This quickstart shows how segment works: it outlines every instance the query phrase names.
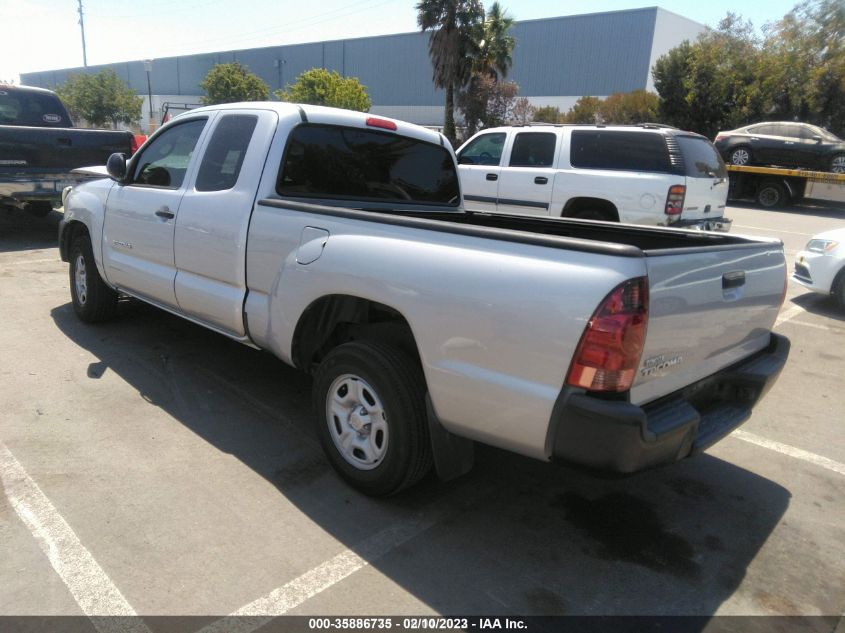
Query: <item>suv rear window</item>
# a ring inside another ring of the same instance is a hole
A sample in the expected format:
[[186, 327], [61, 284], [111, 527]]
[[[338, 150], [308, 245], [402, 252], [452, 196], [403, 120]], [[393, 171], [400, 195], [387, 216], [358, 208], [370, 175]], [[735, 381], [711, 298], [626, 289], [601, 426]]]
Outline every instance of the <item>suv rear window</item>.
[[0, 125], [8, 125], [46, 127], [71, 127], [72, 125], [66, 110], [62, 103], [54, 94], [4, 87], [0, 87]]
[[727, 178], [727, 172], [724, 162], [709, 140], [700, 137], [690, 136], [675, 136], [683, 156], [687, 176], [692, 177]]
[[283, 196], [384, 201], [412, 204], [458, 206], [460, 197], [457, 172], [450, 152], [442, 146], [394, 134], [355, 128], [316, 124], [301, 124], [292, 131], [275, 190]]
[[572, 167], [580, 168], [636, 171], [641, 172], [672, 172], [668, 150], [663, 134], [648, 132], [594, 130], [576, 130], [571, 133], [570, 160]]

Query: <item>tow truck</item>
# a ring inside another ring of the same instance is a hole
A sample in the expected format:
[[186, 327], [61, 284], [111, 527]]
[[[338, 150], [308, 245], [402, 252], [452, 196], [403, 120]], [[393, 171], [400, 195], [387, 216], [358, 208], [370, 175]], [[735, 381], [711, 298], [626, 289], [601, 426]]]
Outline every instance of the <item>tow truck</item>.
[[837, 202], [845, 202], [845, 174], [773, 167], [728, 165], [729, 183], [728, 200], [753, 200], [762, 207], [770, 208], [794, 204], [806, 199]]

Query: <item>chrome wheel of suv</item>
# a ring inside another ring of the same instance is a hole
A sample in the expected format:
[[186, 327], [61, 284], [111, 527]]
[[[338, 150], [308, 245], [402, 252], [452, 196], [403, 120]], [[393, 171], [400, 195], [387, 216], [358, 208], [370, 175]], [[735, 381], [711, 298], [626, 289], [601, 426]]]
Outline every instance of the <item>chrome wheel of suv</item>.
[[845, 154], [838, 154], [833, 157], [831, 161], [831, 171], [835, 173], [845, 173]]
[[731, 164], [739, 166], [747, 165], [750, 161], [750, 153], [745, 147], [741, 147], [732, 151], [729, 158]]

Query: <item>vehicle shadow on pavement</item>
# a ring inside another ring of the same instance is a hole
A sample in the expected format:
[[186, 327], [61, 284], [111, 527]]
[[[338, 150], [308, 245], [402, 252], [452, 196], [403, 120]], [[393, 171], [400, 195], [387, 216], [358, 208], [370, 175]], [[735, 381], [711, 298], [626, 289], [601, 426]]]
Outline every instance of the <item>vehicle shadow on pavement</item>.
[[62, 217], [62, 213], [55, 210], [45, 217], [39, 218], [17, 209], [0, 208], [0, 253], [48, 248], [53, 248], [57, 246], [58, 225]]
[[[710, 455], [628, 478], [600, 478], [564, 466], [543, 463], [479, 445], [473, 472], [457, 480], [442, 484], [433, 475], [399, 497], [376, 501], [355, 492], [336, 477], [321, 453], [312, 426], [309, 377], [286, 366], [269, 354], [258, 352], [156, 309], [130, 302], [116, 320], [95, 327], [78, 322], [69, 303], [50, 311], [58, 330], [98, 359], [85, 368], [91, 381], [111, 370], [140, 394], [223, 453], [232, 455], [272, 484], [313, 522], [365, 559], [376, 570], [431, 609], [442, 614], [596, 615], [713, 614], [739, 587], [748, 568], [785, 513], [792, 495], [780, 485]], [[359, 604], [359, 614], [390, 612], [390, 604], [414, 605], [398, 593], [395, 602], [372, 595], [365, 582], [344, 582], [344, 605]], [[372, 548], [372, 535], [387, 527], [415, 524], [425, 528], [385, 548]], [[755, 563], [755, 574], [783, 575], [781, 558], [769, 557]], [[331, 613], [331, 590], [304, 604], [305, 612]], [[760, 603], [757, 611], [770, 612], [778, 607]]]
[[812, 291], [792, 298], [791, 303], [795, 304], [810, 313], [818, 315], [841, 322], [845, 322], [845, 310], [839, 306], [836, 299], [832, 296], [826, 296]]

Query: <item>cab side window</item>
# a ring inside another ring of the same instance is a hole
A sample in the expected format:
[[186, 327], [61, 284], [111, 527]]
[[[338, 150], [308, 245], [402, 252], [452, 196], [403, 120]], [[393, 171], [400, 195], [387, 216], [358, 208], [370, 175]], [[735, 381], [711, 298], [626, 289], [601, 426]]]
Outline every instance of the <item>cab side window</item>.
[[196, 180], [196, 191], [221, 191], [233, 188], [237, 182], [247, 150], [259, 118], [254, 115], [225, 115], [218, 122], [203, 157]]
[[509, 166], [514, 167], [551, 167], [554, 162], [554, 157], [557, 135], [553, 133], [523, 132], [516, 135], [510, 157]]
[[133, 184], [178, 189], [182, 184], [191, 158], [201, 133], [206, 123], [206, 119], [196, 119], [173, 126], [162, 133], [146, 148], [137, 161], [132, 180]]
[[459, 164], [471, 164], [478, 165], [499, 166], [505, 143], [506, 137], [506, 133], [490, 133], [479, 136], [469, 143], [461, 152], [459, 156]]

